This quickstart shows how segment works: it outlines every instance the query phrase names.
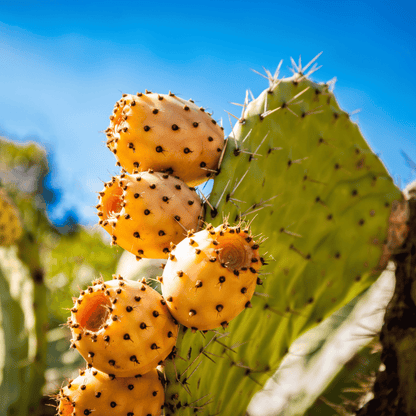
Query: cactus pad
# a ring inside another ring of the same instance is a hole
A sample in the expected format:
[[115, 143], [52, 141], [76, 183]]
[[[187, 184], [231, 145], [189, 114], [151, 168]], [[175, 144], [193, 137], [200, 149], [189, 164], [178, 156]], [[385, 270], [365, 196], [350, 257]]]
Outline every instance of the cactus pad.
[[[183, 357], [190, 351], [188, 363], [175, 359], [174, 370], [169, 363], [166, 368], [170, 382], [167, 395], [167, 406], [171, 414], [175, 411], [176, 400], [190, 402], [209, 394], [212, 400], [204, 407], [205, 414], [243, 414], [251, 397], [274, 372], [293, 341], [308, 329], [320, 322], [371, 285], [376, 279], [385, 263], [383, 248], [386, 242], [390, 213], [403, 198], [380, 160], [370, 149], [357, 127], [339, 107], [329, 85], [312, 82], [300, 71], [292, 77], [283, 79], [269, 76], [270, 86], [255, 100], [243, 103], [243, 111], [231, 134], [210, 198], [211, 209], [205, 219], [218, 226], [226, 215], [230, 221], [250, 220], [253, 235], [262, 234], [268, 238], [262, 245], [266, 262], [264, 269], [264, 285], [253, 297], [251, 314], [242, 314], [232, 321], [226, 334], [214, 333], [204, 337], [196, 337], [186, 333], [178, 338], [178, 356]], [[189, 371], [192, 375], [184, 390], [176, 373], [181, 375]], [[182, 414], [189, 415], [195, 410], [190, 407]]]

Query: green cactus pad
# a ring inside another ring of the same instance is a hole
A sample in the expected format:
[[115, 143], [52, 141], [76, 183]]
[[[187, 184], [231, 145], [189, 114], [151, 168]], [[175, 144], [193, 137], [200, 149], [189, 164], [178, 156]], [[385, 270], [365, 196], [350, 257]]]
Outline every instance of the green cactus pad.
[[293, 340], [346, 304], [375, 281], [384, 265], [380, 263], [392, 206], [402, 199], [401, 192], [394, 184], [382, 163], [371, 150], [356, 125], [338, 105], [328, 85], [312, 82], [300, 72], [287, 79], [270, 78], [270, 85], [256, 100], [244, 105], [243, 112], [230, 137], [210, 198], [212, 209], [207, 212], [206, 221], [218, 226], [227, 216], [231, 224], [243, 220], [251, 222], [252, 234], [267, 237], [261, 248], [266, 264], [262, 269], [264, 284], [252, 300], [253, 308], [244, 312], [230, 324], [225, 337], [224, 331], [194, 334], [188, 330], [178, 342], [176, 359], [165, 368], [170, 382], [167, 391], [167, 415], [179, 412], [185, 416], [202, 409], [204, 414], [243, 414], [252, 396], [274, 372]]

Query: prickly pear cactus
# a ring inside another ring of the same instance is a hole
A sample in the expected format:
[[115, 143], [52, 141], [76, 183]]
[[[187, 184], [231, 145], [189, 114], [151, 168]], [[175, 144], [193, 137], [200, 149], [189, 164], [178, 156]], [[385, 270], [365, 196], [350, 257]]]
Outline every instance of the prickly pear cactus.
[[206, 220], [218, 226], [226, 216], [231, 221], [249, 220], [255, 236], [261, 234], [267, 238], [260, 248], [260, 254], [265, 258], [263, 287], [254, 294], [252, 309], [241, 314], [231, 323], [227, 331], [193, 334], [183, 331], [178, 339], [176, 359], [166, 366], [168, 381], [166, 414], [190, 415], [202, 409], [204, 414], [244, 414], [250, 399], [276, 369], [291, 343], [301, 334], [330, 315], [372, 284], [386, 264], [388, 256], [387, 235], [390, 214], [402, 200], [402, 195], [393, 183], [382, 163], [372, 151], [347, 113], [340, 109], [328, 84], [319, 84], [308, 79], [302, 68], [296, 67], [294, 77], [281, 79], [268, 73], [270, 86], [255, 100], [243, 103], [243, 111], [231, 134], [210, 198], [211, 209], [207, 211]]

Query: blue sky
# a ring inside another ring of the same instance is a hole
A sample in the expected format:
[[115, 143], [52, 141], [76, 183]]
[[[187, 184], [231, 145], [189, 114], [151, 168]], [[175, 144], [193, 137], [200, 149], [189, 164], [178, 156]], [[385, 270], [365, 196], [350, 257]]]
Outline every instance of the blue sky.
[[193, 98], [197, 103], [214, 111], [214, 119], [223, 119], [226, 134], [231, 130], [226, 111], [238, 114], [240, 110], [231, 102], [242, 102], [248, 87], [256, 97], [267, 85], [265, 80], [250, 70], [262, 71], [263, 66], [273, 71], [283, 58], [282, 75], [290, 76], [290, 57], [307, 62], [323, 50], [318, 62], [323, 67], [312, 77], [319, 82], [337, 77], [335, 92], [341, 107], [348, 112], [362, 110], [354, 118], [374, 151], [380, 155], [397, 184], [402, 187], [416, 176], [403, 159], [402, 150], [416, 162], [416, 84], [413, 79], [416, 63], [415, 4], [407, 1], [303, 1], [282, 3], [269, 1], [153, 2], [68, 1], [46, 0], [13, 2], [0, 0], [0, 135], [21, 141], [36, 140], [47, 148], [53, 161], [53, 185], [63, 190], [60, 201], [51, 216], [58, 217], [71, 208], [78, 212], [81, 222], [88, 225], [96, 223], [95, 211], [96, 193], [102, 189], [102, 183], [118, 172], [113, 156], [104, 145], [105, 137], [102, 131], [107, 127], [113, 106], [123, 93], [135, 93], [146, 89], [160, 93], [171, 91], [186, 99]]

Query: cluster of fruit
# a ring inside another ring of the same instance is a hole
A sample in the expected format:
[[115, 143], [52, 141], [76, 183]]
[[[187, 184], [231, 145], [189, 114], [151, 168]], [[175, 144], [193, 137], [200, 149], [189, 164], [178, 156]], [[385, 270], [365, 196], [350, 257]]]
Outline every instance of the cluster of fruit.
[[201, 331], [224, 327], [245, 308], [250, 306], [250, 301], [259, 280], [257, 276], [261, 263], [258, 248], [248, 227], [230, 226], [226, 223], [215, 228], [208, 224], [202, 229], [204, 205], [192, 186], [202, 183], [216, 173], [225, 142], [223, 130], [205, 110], [172, 94], [160, 95], [147, 92], [124, 96], [116, 103], [107, 132], [107, 145], [117, 158], [117, 165], [122, 166], [122, 173], [108, 181], [99, 196], [98, 213], [99, 223], [112, 237], [112, 242], [135, 254], [137, 258], [168, 258], [163, 273], [158, 279], [161, 284], [162, 295], [147, 285], [145, 276], [141, 281], [132, 281], [116, 275], [112, 281], [95, 280], [75, 301], [68, 323], [72, 333], [71, 347], [76, 349], [86, 360], [87, 368], [58, 393], [58, 414], [64, 416], [87, 415], [160, 416], [164, 401], [162, 366], [165, 359], [174, 353], [179, 324]]

